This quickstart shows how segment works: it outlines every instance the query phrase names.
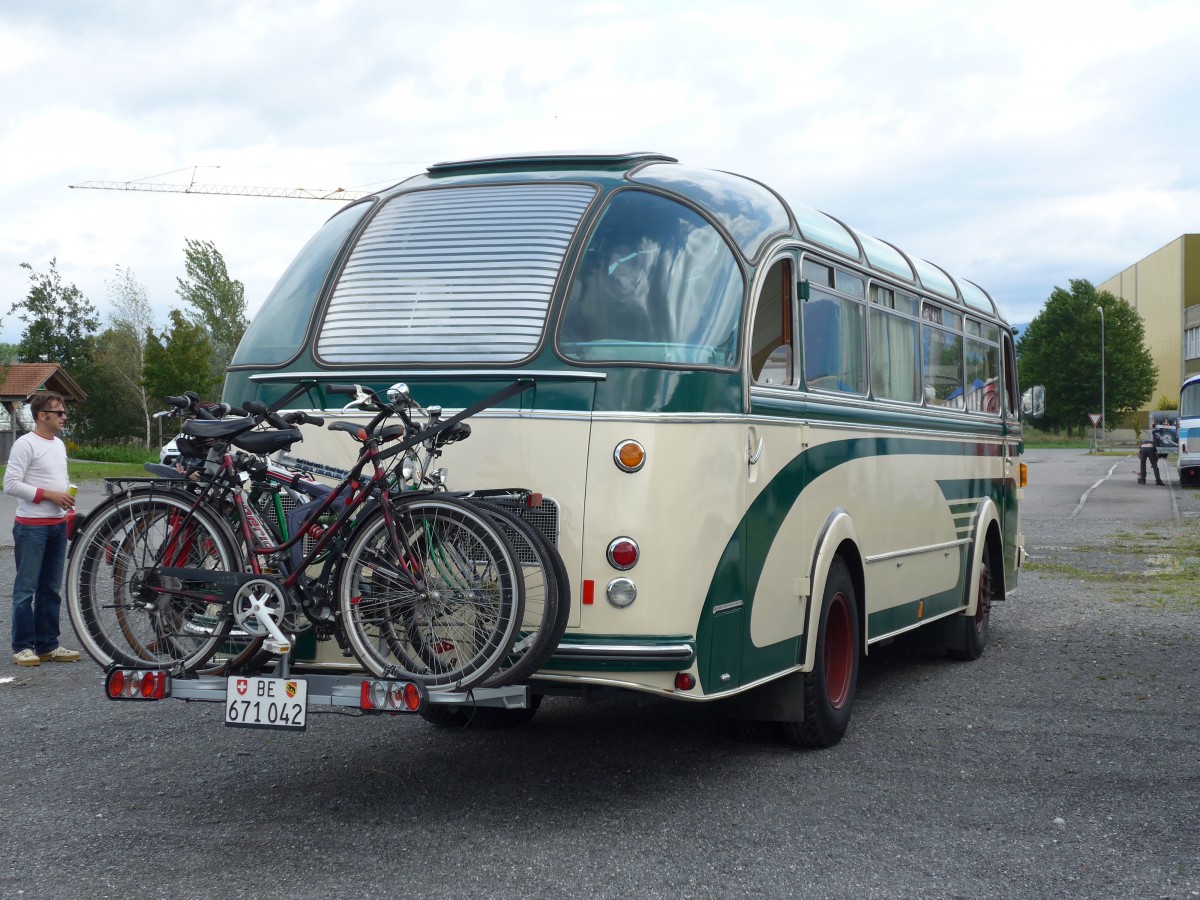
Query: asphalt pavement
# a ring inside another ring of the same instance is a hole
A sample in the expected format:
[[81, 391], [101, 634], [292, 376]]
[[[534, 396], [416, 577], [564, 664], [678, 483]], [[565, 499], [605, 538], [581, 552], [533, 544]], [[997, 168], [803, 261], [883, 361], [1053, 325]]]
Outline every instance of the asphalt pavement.
[[[0, 896], [119, 898], [611, 898], [1200, 898], [1200, 598], [1194, 578], [1194, 525], [1200, 517], [1200, 491], [1169, 487], [1136, 484], [1136, 458], [1097, 457], [1081, 451], [1031, 451], [1022, 526], [1032, 555], [1015, 594], [994, 608], [988, 649], [976, 663], [958, 663], [901, 640], [865, 658], [851, 727], [842, 743], [826, 751], [798, 752], [775, 740], [740, 737], [702, 705], [549, 697], [531, 724], [518, 730], [437, 729], [418, 719], [313, 714], [303, 734], [224, 729], [220, 703], [113, 703], [101, 699], [100, 670], [88, 661], [26, 669], [0, 665], [0, 789]], [[12, 554], [0, 549], [0, 585], [12, 584]], [[99, 502], [101, 491], [82, 485], [80, 507]], [[0, 601], [0, 632], [8, 629], [10, 605]]]

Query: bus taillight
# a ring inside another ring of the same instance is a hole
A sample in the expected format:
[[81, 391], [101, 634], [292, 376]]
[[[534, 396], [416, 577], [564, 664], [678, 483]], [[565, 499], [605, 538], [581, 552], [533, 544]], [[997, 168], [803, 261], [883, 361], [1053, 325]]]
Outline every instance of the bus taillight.
[[640, 551], [636, 542], [631, 538], [623, 536], [612, 540], [608, 546], [606, 555], [610, 565], [621, 571], [625, 571], [634, 567], [640, 558]]
[[1020, 463], [1020, 476], [1019, 485], [1022, 489], [1027, 486], [1027, 465], [1024, 463]]

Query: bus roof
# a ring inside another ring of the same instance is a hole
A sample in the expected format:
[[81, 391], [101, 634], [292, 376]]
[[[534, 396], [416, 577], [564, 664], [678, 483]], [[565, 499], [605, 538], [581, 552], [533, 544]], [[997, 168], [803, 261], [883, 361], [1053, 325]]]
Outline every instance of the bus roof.
[[478, 183], [494, 179], [576, 178], [590, 174], [603, 181], [646, 183], [679, 194], [705, 210], [725, 228], [749, 261], [773, 238], [790, 234], [892, 280], [909, 285], [947, 301], [1004, 322], [1003, 316], [988, 293], [977, 284], [957, 276], [928, 261], [911, 256], [897, 246], [849, 226], [833, 216], [799, 203], [789, 202], [760, 182], [737, 174], [680, 165], [676, 157], [653, 151], [579, 154], [549, 152], [493, 156], [441, 162], [428, 166], [425, 175], [411, 178], [380, 193], [388, 195], [435, 183], [444, 184], [460, 180]]

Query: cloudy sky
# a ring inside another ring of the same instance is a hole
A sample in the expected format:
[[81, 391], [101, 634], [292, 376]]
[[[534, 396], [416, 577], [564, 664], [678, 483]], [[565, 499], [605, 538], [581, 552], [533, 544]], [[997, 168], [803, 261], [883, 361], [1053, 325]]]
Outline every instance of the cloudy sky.
[[[949, 0], [726, 2], [455, 2], [296, 0], [275, 3], [42, 0], [0, 8], [0, 314], [29, 292], [27, 262], [43, 273], [50, 261], [105, 314], [117, 265], [146, 285], [162, 326], [176, 298], [185, 238], [212, 240], [245, 288], [252, 314], [293, 255], [338, 205], [324, 201], [67, 189], [80, 182], [141, 180], [260, 187], [380, 189], [445, 159], [545, 150], [656, 150], [692, 165], [737, 171], [985, 286], [1015, 323], [1031, 319], [1054, 287], [1076, 277], [1100, 282], [1184, 233], [1200, 231], [1200, 3]], [[22, 323], [4, 314], [0, 339], [18, 341]]]

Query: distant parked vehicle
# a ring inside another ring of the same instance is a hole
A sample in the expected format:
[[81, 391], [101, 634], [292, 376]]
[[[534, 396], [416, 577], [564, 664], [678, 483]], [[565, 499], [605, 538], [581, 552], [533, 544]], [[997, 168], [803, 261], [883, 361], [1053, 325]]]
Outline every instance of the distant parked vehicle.
[[176, 440], [172, 439], [160, 449], [160, 463], [166, 465], [174, 465], [178, 460], [180, 455], [177, 445]]
[[1149, 412], [1149, 426], [1159, 458], [1166, 458], [1170, 453], [1178, 452], [1180, 431], [1179, 410], [1160, 410]]
[[1180, 398], [1178, 456], [1178, 468], [1181, 487], [1200, 484], [1200, 375], [1194, 375], [1187, 378], [1181, 387]]

